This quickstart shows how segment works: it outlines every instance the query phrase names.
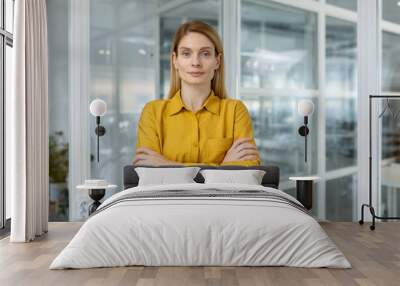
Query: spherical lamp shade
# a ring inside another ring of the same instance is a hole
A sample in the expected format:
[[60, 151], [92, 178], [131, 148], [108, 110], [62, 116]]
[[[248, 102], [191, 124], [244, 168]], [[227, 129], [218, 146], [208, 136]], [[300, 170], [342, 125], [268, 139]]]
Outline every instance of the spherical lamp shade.
[[94, 116], [102, 116], [106, 113], [107, 109], [107, 105], [106, 102], [100, 99], [96, 99], [92, 101], [90, 105], [90, 113]]
[[314, 105], [312, 101], [310, 100], [301, 100], [298, 104], [298, 113], [303, 116], [309, 116], [313, 113], [314, 109]]

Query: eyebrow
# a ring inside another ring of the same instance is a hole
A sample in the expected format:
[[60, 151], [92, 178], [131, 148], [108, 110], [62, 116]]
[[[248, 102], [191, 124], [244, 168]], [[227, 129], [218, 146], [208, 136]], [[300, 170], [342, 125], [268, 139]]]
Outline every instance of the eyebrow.
[[[200, 48], [200, 50], [212, 50], [212, 47], [207, 47], [209, 46]], [[179, 50], [191, 50], [191, 48], [187, 47], [180, 47]]]

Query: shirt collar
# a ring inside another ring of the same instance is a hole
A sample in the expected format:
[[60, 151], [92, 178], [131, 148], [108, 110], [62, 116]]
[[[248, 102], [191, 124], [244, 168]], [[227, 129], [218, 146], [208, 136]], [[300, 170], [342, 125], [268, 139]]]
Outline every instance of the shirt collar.
[[[219, 115], [220, 105], [220, 99], [219, 97], [215, 95], [213, 90], [211, 90], [210, 94], [207, 99], [203, 105], [201, 109], [204, 108], [214, 114]], [[185, 107], [182, 101], [181, 94], [180, 90], [179, 89], [171, 99], [169, 99], [169, 106], [168, 115], [173, 115], [179, 112], [182, 108], [186, 108]]]

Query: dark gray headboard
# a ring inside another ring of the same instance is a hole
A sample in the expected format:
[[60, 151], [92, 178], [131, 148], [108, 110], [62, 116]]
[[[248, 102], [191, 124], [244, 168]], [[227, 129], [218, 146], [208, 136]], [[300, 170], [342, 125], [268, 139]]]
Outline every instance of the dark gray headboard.
[[[227, 170], [254, 169], [267, 171], [262, 180], [262, 185], [267, 187], [278, 188], [279, 186], [279, 182], [280, 178], [279, 169], [277, 166], [254, 166], [250, 167], [238, 166], [220, 166], [216, 167], [214, 166], [196, 165], [202, 169], [220, 169]], [[124, 167], [124, 173], [123, 177], [124, 185], [124, 189], [135, 187], [138, 185], [139, 178], [135, 170], [136, 166], [137, 167], [142, 167], [140, 166], [129, 165]], [[204, 183], [204, 179], [200, 173], [198, 173], [194, 180], [198, 183]], [[142, 166], [143, 167], [158, 168], [154, 166]], [[182, 166], [167, 166], [170, 167], [184, 167]]]

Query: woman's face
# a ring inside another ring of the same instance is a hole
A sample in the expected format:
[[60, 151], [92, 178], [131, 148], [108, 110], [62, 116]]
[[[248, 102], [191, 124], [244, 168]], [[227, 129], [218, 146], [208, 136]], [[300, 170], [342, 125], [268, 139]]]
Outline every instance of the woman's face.
[[220, 60], [220, 55], [216, 55], [215, 47], [211, 41], [204, 35], [196, 32], [190, 32], [181, 39], [177, 48], [177, 54], [174, 52], [172, 56], [174, 66], [178, 70], [179, 76], [184, 83], [194, 85], [192, 84], [199, 85], [210, 84], [215, 72], [219, 68]]

